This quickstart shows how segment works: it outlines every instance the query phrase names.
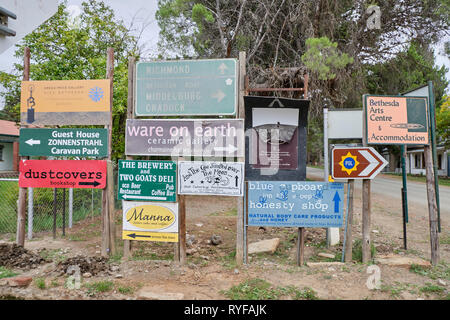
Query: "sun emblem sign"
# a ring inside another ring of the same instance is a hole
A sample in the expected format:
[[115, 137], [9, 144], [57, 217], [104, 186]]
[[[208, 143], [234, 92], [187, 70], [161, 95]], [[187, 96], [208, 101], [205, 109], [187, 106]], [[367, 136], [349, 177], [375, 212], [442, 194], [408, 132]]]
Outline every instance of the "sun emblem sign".
[[358, 163], [356, 155], [354, 157], [349, 151], [346, 155], [341, 157], [342, 161], [338, 164], [342, 167], [342, 171], [346, 171], [349, 176], [353, 171], [357, 171], [357, 166], [360, 164]]
[[95, 102], [96, 102], [100, 101], [103, 97], [104, 93], [102, 89], [99, 87], [95, 86], [89, 90], [89, 97]]

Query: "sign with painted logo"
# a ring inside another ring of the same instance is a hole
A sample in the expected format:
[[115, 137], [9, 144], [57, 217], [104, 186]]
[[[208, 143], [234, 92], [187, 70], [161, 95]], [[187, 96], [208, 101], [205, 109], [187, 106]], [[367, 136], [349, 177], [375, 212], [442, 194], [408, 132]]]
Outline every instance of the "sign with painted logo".
[[317, 227], [326, 228], [341, 227], [343, 223], [344, 191], [344, 183], [338, 183], [291, 181], [248, 181], [248, 226], [255, 226], [284, 227]]
[[392, 144], [409, 145], [425, 145], [429, 144], [428, 123], [428, 107], [427, 98], [423, 97], [383, 96], [378, 96], [364, 95], [363, 100], [365, 116], [364, 118], [366, 131], [367, 144], [377, 144], [388, 145]]
[[128, 200], [149, 201], [176, 201], [176, 163], [171, 161], [158, 161], [136, 160], [119, 160], [118, 179], [118, 199]]
[[83, 128], [69, 129], [39, 129], [21, 128], [19, 140], [19, 154], [22, 156], [61, 156], [66, 157], [70, 156], [77, 157], [94, 157], [100, 158], [108, 156], [108, 142], [107, 129], [87, 129]]
[[179, 161], [178, 188], [178, 194], [195, 195], [211, 195], [234, 196], [243, 196], [244, 163], [240, 162], [207, 162], [199, 161], [195, 162], [185, 161]]
[[127, 119], [125, 131], [125, 153], [128, 155], [148, 155], [171, 156], [238, 157], [242, 157], [244, 153], [244, 128], [243, 120], [239, 119], [131, 119]]
[[158, 241], [161, 242], [178, 242], [178, 203], [172, 203], [141, 202], [129, 201], [122, 201], [123, 213], [123, 230], [122, 235], [124, 240]]
[[87, 188], [104, 189], [106, 185], [107, 162], [104, 160], [22, 160], [19, 165], [19, 186], [23, 188], [29, 187], [38, 188]]
[[373, 179], [388, 163], [373, 147], [335, 147], [332, 151], [332, 177], [335, 179]]
[[182, 60], [147, 62], [137, 62], [136, 67], [136, 105], [135, 110], [136, 116], [211, 115], [232, 115], [236, 112], [237, 100], [237, 59], [211, 59], [209, 60]]
[[110, 120], [110, 80], [105, 79], [103, 80], [64, 80], [42, 81], [23, 81], [21, 87], [21, 104], [20, 108], [21, 116], [21, 124], [26, 125], [30, 124], [37, 125], [102, 125], [109, 124]]

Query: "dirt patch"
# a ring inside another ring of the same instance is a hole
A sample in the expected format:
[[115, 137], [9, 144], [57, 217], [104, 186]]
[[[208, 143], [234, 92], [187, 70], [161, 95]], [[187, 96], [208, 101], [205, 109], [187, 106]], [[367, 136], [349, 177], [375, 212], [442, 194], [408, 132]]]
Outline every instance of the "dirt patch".
[[110, 271], [111, 271], [111, 265], [108, 264], [108, 259], [104, 257], [94, 256], [96, 257], [87, 257], [80, 255], [73, 257], [68, 259], [57, 263], [57, 271], [60, 271], [66, 273], [71, 266], [78, 266], [81, 273], [89, 273], [92, 275], [96, 275]]
[[14, 243], [0, 243], [0, 266], [11, 268], [16, 268], [28, 270], [36, 267], [41, 264], [48, 262], [38, 254], [32, 252]]

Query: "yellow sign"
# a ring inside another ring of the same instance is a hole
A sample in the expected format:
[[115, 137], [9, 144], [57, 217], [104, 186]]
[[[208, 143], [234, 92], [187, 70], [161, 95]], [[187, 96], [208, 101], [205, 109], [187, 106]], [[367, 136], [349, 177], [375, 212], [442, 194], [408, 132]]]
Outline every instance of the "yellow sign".
[[171, 242], [178, 242], [178, 204], [169, 202], [166, 203], [145, 201], [127, 201], [122, 201], [123, 219], [123, 239], [128, 240], [152, 241]]
[[162, 206], [154, 205], [143, 205], [141, 206], [134, 207], [126, 211], [126, 221], [133, 226], [143, 229], [148, 230], [155, 230], [164, 229], [169, 227], [176, 221], [175, 216], [168, 208]]
[[135, 240], [148, 241], [171, 242], [178, 242], [178, 233], [171, 233], [153, 232], [131, 231], [123, 231], [122, 238], [125, 240]]
[[357, 167], [359, 164], [358, 160], [357, 162], [357, 157], [348, 152], [346, 155], [341, 157], [341, 161], [339, 163], [343, 171], [347, 172], [348, 176], [349, 174], [350, 176], [353, 171], [357, 171]]
[[43, 81], [23, 81], [21, 87], [21, 122], [24, 124], [47, 125], [83, 125], [108, 124], [110, 120], [110, 80], [105, 79], [101, 80], [65, 80]]

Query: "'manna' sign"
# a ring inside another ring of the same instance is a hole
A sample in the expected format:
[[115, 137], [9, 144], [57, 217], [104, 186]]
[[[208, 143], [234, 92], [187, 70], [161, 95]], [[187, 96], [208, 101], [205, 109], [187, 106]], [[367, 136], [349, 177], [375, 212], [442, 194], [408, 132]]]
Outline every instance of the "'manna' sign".
[[123, 201], [123, 239], [132, 240], [154, 241], [169, 242], [178, 242], [178, 203], [163, 203], [165, 204], [150, 202], [137, 202]]

